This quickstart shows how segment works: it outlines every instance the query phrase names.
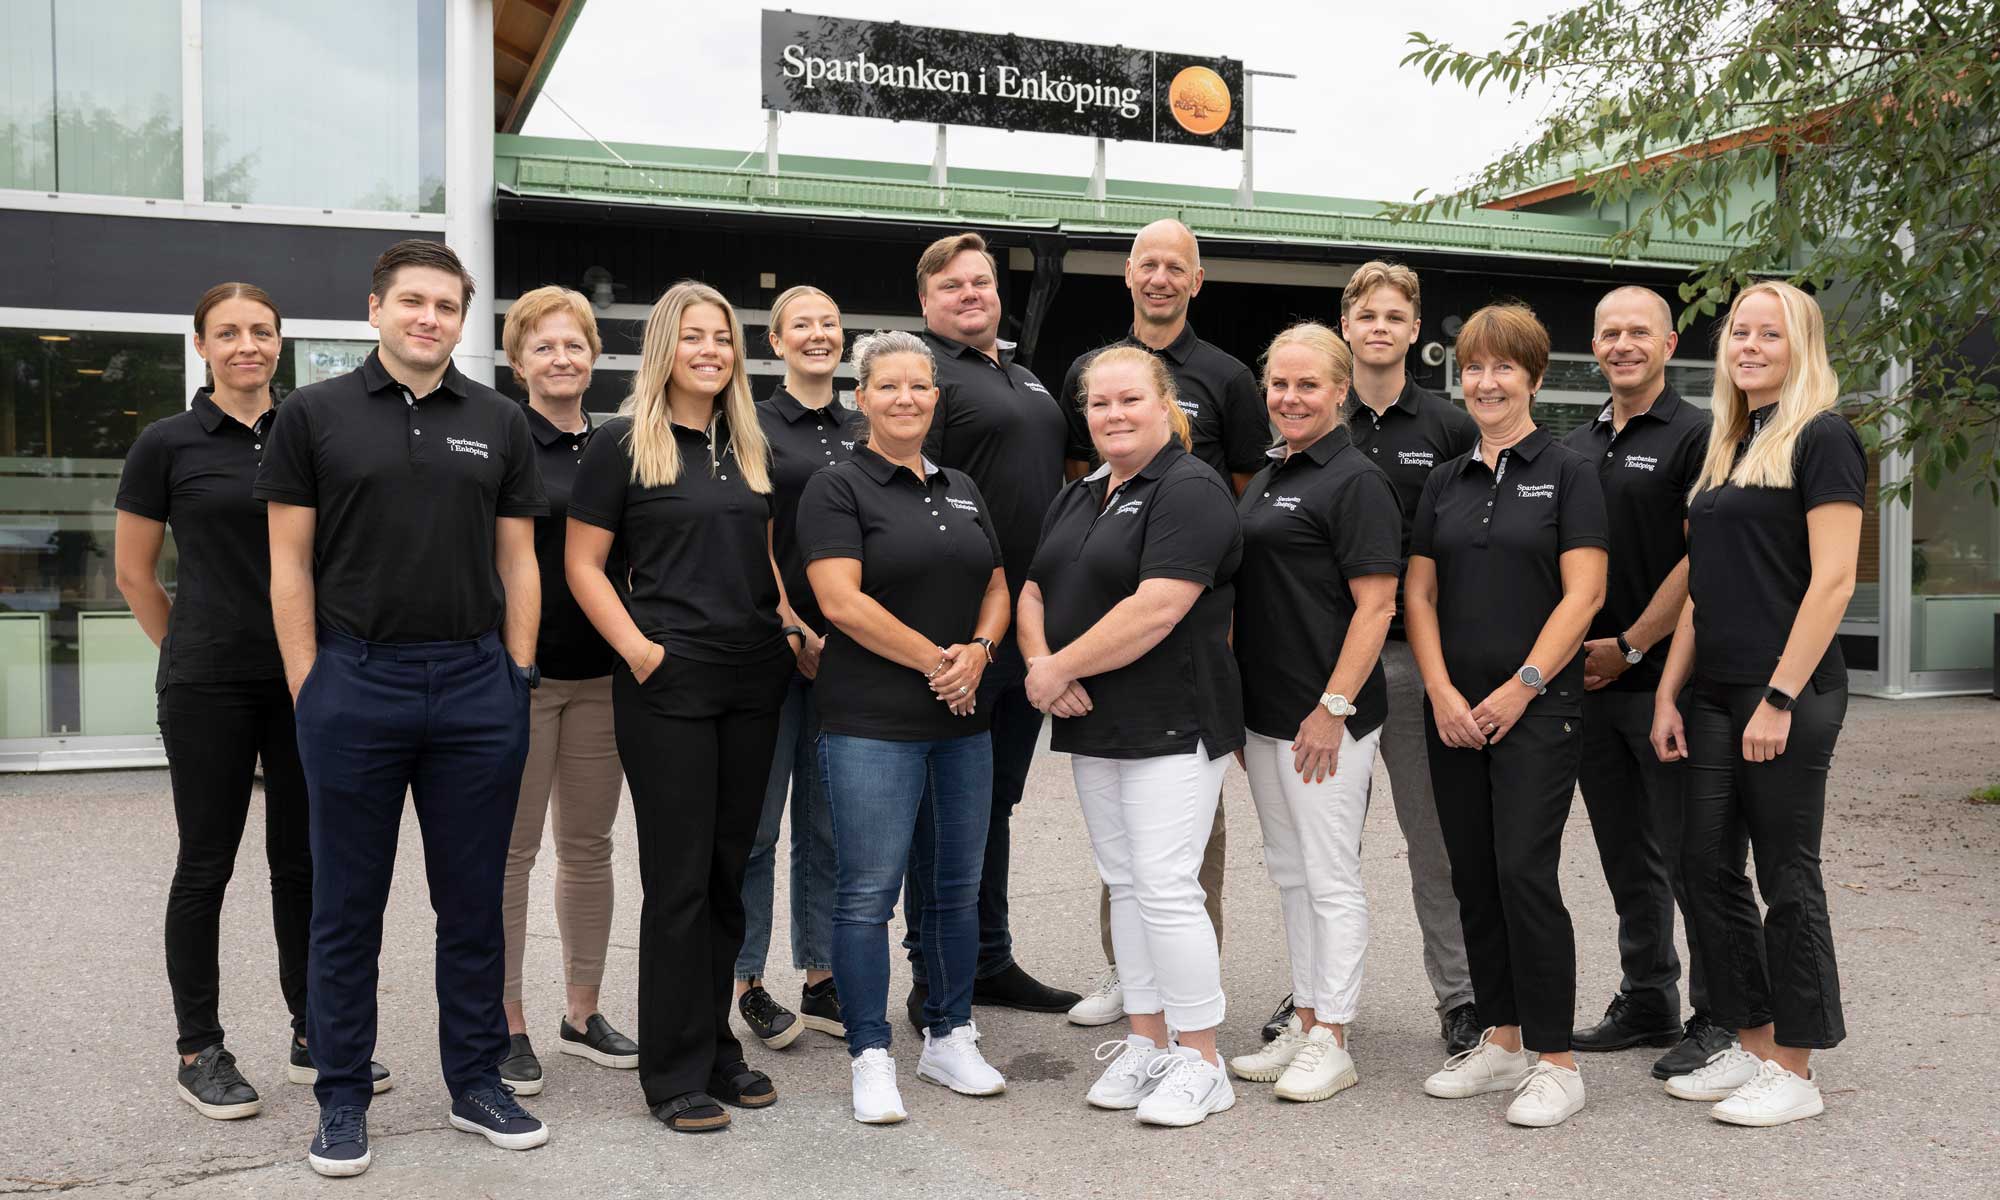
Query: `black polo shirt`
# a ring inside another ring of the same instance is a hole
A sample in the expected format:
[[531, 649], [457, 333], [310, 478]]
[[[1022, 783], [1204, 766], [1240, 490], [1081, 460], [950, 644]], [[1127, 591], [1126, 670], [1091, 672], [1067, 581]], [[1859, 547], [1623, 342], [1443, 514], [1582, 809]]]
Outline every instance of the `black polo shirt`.
[[[1635, 624], [1662, 583], [1686, 555], [1685, 521], [1687, 500], [1705, 459], [1710, 423], [1706, 412], [1685, 401], [1668, 385], [1647, 411], [1630, 419], [1622, 431], [1614, 431], [1613, 404], [1608, 399], [1596, 419], [1568, 433], [1562, 442], [1595, 463], [1604, 495], [1610, 541], [1606, 600], [1590, 625], [1587, 638], [1614, 638]], [[1671, 642], [1671, 636], [1651, 646], [1645, 658], [1618, 676], [1605, 690], [1648, 693], [1656, 689]]]
[[[1396, 402], [1378, 415], [1351, 393], [1342, 415], [1356, 447], [1388, 476], [1401, 506], [1404, 558], [1410, 553], [1410, 536], [1418, 502], [1432, 470], [1478, 446], [1478, 430], [1469, 414], [1445, 398], [1420, 387], [1408, 376]], [[1396, 616], [1389, 636], [1403, 640], [1402, 593], [1399, 585]]]
[[115, 501], [116, 509], [169, 525], [178, 553], [174, 599], [160, 661], [158, 684], [284, 679], [284, 669], [275, 638], [269, 592], [269, 545], [265, 509], [250, 493], [276, 411], [268, 410], [247, 427], [215, 405], [209, 388], [196, 391], [189, 409], [146, 426], [127, 453]]
[[602, 427], [587, 446], [569, 505], [569, 517], [615, 533], [630, 566], [629, 610], [637, 627], [672, 657], [723, 665], [765, 661], [786, 649], [777, 610], [778, 588], [767, 549], [768, 527], [776, 508], [775, 496], [753, 492], [742, 477], [724, 416], [717, 414], [711, 433], [672, 424], [682, 468], [674, 484], [651, 488], [631, 479], [630, 417], [616, 417]]
[[[1235, 652], [1241, 675], [1246, 727], [1266, 737], [1290, 739], [1318, 704], [1344, 643], [1356, 607], [1347, 581], [1365, 575], [1401, 575], [1401, 512], [1388, 478], [1353, 445], [1347, 429], [1337, 427], [1305, 450], [1286, 456], [1283, 446], [1269, 451], [1270, 464], [1253, 478], [1237, 503], [1245, 547], [1236, 582]], [[1355, 707], [1345, 726], [1358, 739], [1383, 724], [1388, 702], [1379, 658], [1357, 695], [1347, 697]]]
[[1212, 470], [1172, 441], [1105, 503], [1109, 466], [1067, 484], [1051, 506], [1030, 571], [1043, 596], [1047, 644], [1057, 652], [1084, 633], [1149, 578], [1193, 580], [1206, 588], [1191, 609], [1161, 642], [1129, 665], [1082, 680], [1094, 703], [1089, 715], [1055, 720], [1050, 744], [1055, 751], [1107, 758], [1132, 759], [1189, 753], [1200, 743], [1212, 760], [1245, 745], [1241, 692], [1236, 661], [1228, 643], [1235, 591], [1233, 581], [1243, 554], [1243, 538], [1231, 490]]
[[[1696, 678], [1724, 684], [1768, 684], [1784, 649], [1812, 576], [1807, 514], [1812, 508], [1831, 503], [1864, 504], [1867, 470], [1865, 451], [1852, 425], [1836, 411], [1817, 416], [1801, 430], [1793, 453], [1794, 485], [1790, 488], [1741, 487], [1733, 482], [1697, 493], [1689, 507], [1690, 589], [1695, 606]], [[1823, 692], [1846, 683], [1845, 660], [1835, 637], [1811, 675], [1816, 690]], [[1774, 405], [1752, 412], [1752, 439], [1758, 435]], [[1739, 460], [1751, 442], [1745, 438], [1736, 451]]]
[[316, 509], [315, 568], [317, 619], [321, 625], [364, 640], [391, 643], [471, 640], [500, 627], [505, 602], [495, 554], [497, 517], [538, 517], [548, 511], [523, 406], [448, 366], [437, 388], [425, 397], [410, 396], [372, 353], [356, 371], [297, 390], [281, 405], [253, 492], [258, 499]]
[[[537, 461], [549, 508], [548, 515], [536, 518], [534, 540], [541, 581], [541, 614], [535, 659], [544, 677], [562, 680], [593, 679], [611, 674], [618, 657], [585, 616], [568, 586], [564, 562], [568, 507], [584, 451], [596, 431], [588, 427], [577, 433], [562, 431], [531, 406], [523, 405], [537, 450]], [[615, 545], [605, 573], [622, 594], [625, 587], [622, 547]]]
[[[1607, 547], [1607, 523], [1601, 485], [1588, 460], [1539, 428], [1500, 454], [1495, 470], [1488, 469], [1475, 448], [1434, 472], [1420, 496], [1409, 553], [1433, 558], [1437, 575], [1437, 613], [1444, 656], [1452, 685], [1474, 706], [1500, 685], [1515, 677], [1564, 593], [1559, 560], [1562, 553], [1582, 547]], [[1579, 716], [1585, 657], [1576, 653], [1560, 672], [1544, 671], [1547, 693], [1531, 701], [1528, 712], [1539, 715]]]
[[[982, 601], [994, 569], [1002, 565], [1000, 544], [979, 489], [965, 472], [928, 464], [922, 481], [906, 467], [890, 462], [863, 445], [846, 461], [815, 474], [798, 503], [799, 542], [808, 562], [837, 557], [860, 560], [862, 591], [904, 624], [942, 647], [967, 642], [974, 634]], [[895, 741], [941, 740], [984, 732], [990, 728], [990, 705], [962, 718], [951, 714], [919, 672], [875, 655], [839, 629], [830, 630], [816, 683], [822, 728], [831, 733]]]
[[[937, 403], [923, 453], [935, 463], [966, 472], [986, 497], [1003, 552], [1010, 594], [1018, 597], [1049, 504], [1063, 485], [1068, 426], [1059, 403], [1029, 370], [1015, 361], [1011, 345], [1000, 346], [998, 363], [969, 346], [927, 330], [923, 334], [936, 360]], [[1011, 629], [1005, 647], [1012, 649]]]
[[[1263, 394], [1251, 369], [1228, 353], [1197, 337], [1190, 323], [1170, 345], [1156, 350], [1139, 340], [1132, 330], [1115, 345], [1144, 348], [1163, 360], [1176, 384], [1179, 403], [1191, 422], [1193, 454], [1227, 480], [1232, 473], [1251, 474], [1265, 467], [1264, 453], [1274, 442]], [[1080, 355], [1070, 366], [1059, 394], [1070, 426], [1069, 458], [1084, 462], [1096, 461], [1081, 397], [1082, 372], [1099, 350]]]
[[828, 627], [808, 582], [797, 529], [797, 512], [801, 494], [812, 475], [823, 467], [846, 459], [854, 452], [863, 422], [861, 414], [836, 400], [820, 410], [807, 408], [780, 385], [770, 397], [756, 406], [759, 420], [770, 449], [770, 474], [777, 498], [772, 533], [773, 548], [790, 604], [800, 620], [817, 633], [825, 635]]

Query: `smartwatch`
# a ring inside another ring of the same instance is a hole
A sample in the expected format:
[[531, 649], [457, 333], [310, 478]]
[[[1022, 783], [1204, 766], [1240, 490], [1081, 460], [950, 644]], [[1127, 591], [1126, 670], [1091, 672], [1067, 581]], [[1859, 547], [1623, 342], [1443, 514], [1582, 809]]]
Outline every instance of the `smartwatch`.
[[981, 646], [985, 652], [989, 666], [995, 661], [995, 645], [992, 639], [984, 637], [976, 637], [972, 639], [972, 643]]
[[1534, 665], [1524, 665], [1518, 670], [1517, 677], [1521, 683], [1534, 689], [1538, 695], [1545, 695], [1547, 690], [1543, 676]]
[[1788, 712], [1792, 710], [1796, 702], [1796, 697], [1774, 686], [1769, 686], [1763, 701], [1780, 712]]
[[1628, 665], [1636, 665], [1644, 659], [1644, 652], [1631, 646], [1622, 632], [1616, 636], [1616, 643], [1625, 660]]
[[785, 625], [781, 631], [781, 635], [787, 639], [797, 636], [800, 640], [802, 645], [804, 641], [804, 631], [799, 625]]
[[1319, 703], [1335, 718], [1344, 718], [1350, 715], [1355, 711], [1354, 707], [1347, 698], [1341, 695], [1332, 693], [1323, 693], [1319, 699]]

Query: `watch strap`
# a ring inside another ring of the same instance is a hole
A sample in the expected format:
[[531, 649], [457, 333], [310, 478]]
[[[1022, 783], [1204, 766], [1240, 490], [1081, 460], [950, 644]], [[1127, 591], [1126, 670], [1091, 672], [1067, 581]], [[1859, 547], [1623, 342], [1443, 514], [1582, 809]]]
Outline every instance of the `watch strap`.
[[1764, 701], [1780, 712], [1790, 712], [1796, 704], [1796, 697], [1775, 686], [1769, 686]]

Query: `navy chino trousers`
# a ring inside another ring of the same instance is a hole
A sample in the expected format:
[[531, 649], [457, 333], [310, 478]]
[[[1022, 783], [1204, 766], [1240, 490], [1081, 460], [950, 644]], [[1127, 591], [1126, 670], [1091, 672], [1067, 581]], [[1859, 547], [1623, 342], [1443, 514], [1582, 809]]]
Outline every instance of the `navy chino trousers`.
[[508, 1043], [502, 998], [504, 945], [501, 905], [505, 861], [528, 743], [529, 691], [494, 632], [463, 642], [380, 644], [322, 629], [316, 663], [301, 688], [296, 708], [299, 751], [309, 792], [309, 833], [314, 869], [308, 979], [308, 1036], [318, 1076], [314, 1091], [322, 1108], [370, 1103], [369, 1063], [376, 1044], [378, 960], [405, 794], [412, 793], [424, 844], [431, 905], [436, 915], [436, 984], [440, 1057], [445, 1081], [454, 1099], [481, 1084], [495, 1084]]

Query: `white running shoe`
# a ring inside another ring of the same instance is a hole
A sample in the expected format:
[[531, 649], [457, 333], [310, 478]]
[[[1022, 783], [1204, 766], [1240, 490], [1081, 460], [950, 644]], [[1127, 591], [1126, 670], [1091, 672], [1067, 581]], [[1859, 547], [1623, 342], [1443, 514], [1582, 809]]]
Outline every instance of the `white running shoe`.
[[1070, 1023], [1081, 1026], [1092, 1027], [1109, 1024], [1123, 1017], [1123, 991], [1117, 968], [1113, 965], [1094, 990], [1084, 996], [1068, 1010], [1067, 1017]]
[[890, 1124], [902, 1122], [907, 1117], [896, 1081], [896, 1064], [885, 1049], [876, 1046], [851, 1059], [853, 1115], [858, 1122], [871, 1124]]
[[1135, 1109], [1157, 1084], [1149, 1069], [1155, 1059], [1165, 1054], [1165, 1050], [1143, 1036], [1132, 1034], [1125, 1038], [1102, 1042], [1095, 1048], [1094, 1056], [1098, 1061], [1113, 1060], [1089, 1090], [1087, 1100], [1092, 1106], [1113, 1110]]
[[1295, 1012], [1287, 1021], [1278, 1036], [1252, 1053], [1231, 1058], [1228, 1064], [1230, 1071], [1239, 1079], [1256, 1082], [1269, 1082], [1277, 1079], [1283, 1074], [1306, 1039]]
[[1426, 1079], [1422, 1087], [1428, 1095], [1441, 1098], [1462, 1098], [1514, 1089], [1526, 1078], [1536, 1063], [1536, 1056], [1525, 1049], [1509, 1052], [1490, 1042], [1495, 1029], [1489, 1026], [1472, 1049], [1448, 1058], [1443, 1068]]
[[1359, 1082], [1355, 1065], [1348, 1051], [1335, 1041], [1332, 1028], [1316, 1026], [1300, 1042], [1289, 1064], [1277, 1080], [1273, 1093], [1280, 1099], [1301, 1102], [1322, 1101]]
[[1506, 1111], [1506, 1119], [1511, 1124], [1528, 1127], [1551, 1127], [1560, 1124], [1582, 1109], [1586, 1100], [1580, 1071], [1543, 1060], [1538, 1062], [1516, 1089], [1518, 1093]]
[[1711, 1056], [1705, 1065], [1688, 1074], [1673, 1076], [1666, 1081], [1665, 1090], [1671, 1097], [1692, 1101], [1715, 1102], [1724, 1100], [1757, 1076], [1762, 1062], [1757, 1056], [1743, 1049], [1739, 1043], [1733, 1041], [1729, 1046]]
[[937, 1038], [927, 1029], [924, 1033], [924, 1046], [917, 1069], [917, 1076], [924, 1081], [945, 1086], [961, 1094], [977, 1096], [995, 1095], [1006, 1091], [1005, 1078], [986, 1061], [976, 1045], [980, 1036], [973, 1022], [968, 1021], [942, 1038]]
[[1235, 1097], [1226, 1072], [1208, 1061], [1192, 1048], [1173, 1046], [1166, 1053], [1156, 1056], [1147, 1072], [1158, 1080], [1152, 1090], [1139, 1103], [1136, 1116], [1141, 1123], [1173, 1127], [1191, 1126], [1233, 1106]]
[[1742, 1126], [1772, 1127], [1820, 1115], [1824, 1110], [1824, 1103], [1815, 1072], [1803, 1078], [1772, 1061], [1764, 1060], [1760, 1065], [1757, 1075], [1711, 1109], [1711, 1115], [1717, 1120]]

